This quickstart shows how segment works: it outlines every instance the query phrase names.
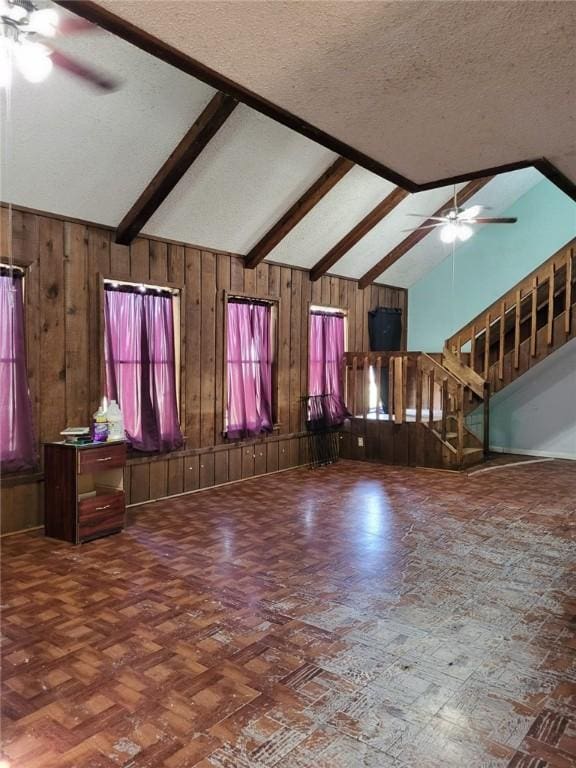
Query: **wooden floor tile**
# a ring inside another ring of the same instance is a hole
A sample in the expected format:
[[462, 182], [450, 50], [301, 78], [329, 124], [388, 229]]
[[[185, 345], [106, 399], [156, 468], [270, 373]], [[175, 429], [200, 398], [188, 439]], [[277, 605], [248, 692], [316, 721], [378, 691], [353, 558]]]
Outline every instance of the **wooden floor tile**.
[[125, 532], [78, 547], [44, 538], [39, 532], [5, 538], [2, 543], [2, 755], [16, 768], [462, 768], [576, 768], [576, 591], [575, 582], [576, 463], [556, 461], [503, 467], [469, 476], [347, 462], [316, 470], [296, 470], [133, 509]]

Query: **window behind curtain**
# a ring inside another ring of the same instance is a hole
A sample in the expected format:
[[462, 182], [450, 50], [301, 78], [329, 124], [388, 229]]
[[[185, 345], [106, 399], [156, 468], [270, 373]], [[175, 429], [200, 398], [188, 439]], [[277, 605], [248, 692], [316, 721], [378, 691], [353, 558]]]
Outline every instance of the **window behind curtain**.
[[308, 416], [309, 422], [320, 422], [327, 426], [335, 426], [342, 423], [347, 413], [344, 401], [342, 370], [345, 342], [345, 316], [341, 313], [312, 310], [310, 318], [309, 359], [309, 394]]
[[128, 440], [137, 451], [164, 452], [181, 448], [183, 444], [178, 415], [175, 356], [173, 295], [169, 292], [150, 288], [143, 291], [138, 287], [120, 284], [113, 285], [105, 283], [105, 354], [107, 398], [117, 400], [122, 411]]
[[230, 299], [227, 304], [227, 392], [226, 435], [232, 439], [252, 436], [272, 431], [272, 368], [273, 356], [271, 334], [271, 306], [262, 302], [237, 300]]
[[34, 468], [37, 463], [37, 454], [32, 415], [32, 406], [28, 386], [25, 349], [24, 314], [23, 297], [23, 278], [22, 273], [1, 268], [0, 273], [0, 468], [4, 471], [20, 471]]

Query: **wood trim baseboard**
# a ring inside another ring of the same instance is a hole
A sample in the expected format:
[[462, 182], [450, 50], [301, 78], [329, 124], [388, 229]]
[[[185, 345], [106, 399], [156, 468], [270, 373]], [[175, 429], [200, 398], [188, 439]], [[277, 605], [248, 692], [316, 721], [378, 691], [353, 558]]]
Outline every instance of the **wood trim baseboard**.
[[12, 536], [23, 534], [27, 534], [36, 531], [45, 529], [43, 524], [39, 526], [34, 526], [29, 528], [21, 529], [20, 530], [7, 532], [0, 534], [0, 539]]

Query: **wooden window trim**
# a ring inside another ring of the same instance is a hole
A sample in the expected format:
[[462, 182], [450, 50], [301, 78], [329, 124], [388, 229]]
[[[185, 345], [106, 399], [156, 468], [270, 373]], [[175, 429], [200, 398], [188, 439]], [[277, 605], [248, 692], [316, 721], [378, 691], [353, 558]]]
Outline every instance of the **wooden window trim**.
[[[33, 425], [35, 433], [36, 444], [38, 449], [37, 462], [35, 466], [24, 470], [20, 469], [10, 471], [2, 470], [0, 474], [2, 484], [8, 481], [13, 485], [34, 481], [43, 477], [41, 470], [41, 448], [40, 437], [38, 433], [38, 425], [33, 418]], [[26, 297], [28, 274], [33, 264], [15, 259], [13, 259], [11, 265], [0, 258], [0, 267], [8, 268], [12, 267], [22, 272], [22, 286], [25, 330], [29, 323], [28, 310]], [[26, 366], [27, 376], [29, 369], [29, 351], [25, 332], [25, 346]]]
[[310, 346], [309, 342], [310, 338], [311, 322], [312, 312], [316, 310], [321, 311], [323, 309], [341, 313], [344, 317], [344, 348], [345, 354], [348, 350], [349, 342], [349, 314], [348, 309], [342, 307], [336, 304], [323, 303], [319, 304], [309, 301], [307, 305], [308, 319], [308, 336], [307, 340], [308, 352], [308, 356], [306, 370], [306, 397], [309, 397], [310, 381], [309, 383], [310, 363]]
[[224, 336], [223, 343], [224, 364], [223, 369], [223, 419], [221, 436], [226, 440], [230, 440], [227, 436], [227, 411], [228, 349], [227, 345], [228, 325], [228, 303], [235, 298], [245, 299], [249, 301], [269, 303], [273, 310], [271, 314], [273, 348], [272, 349], [273, 358], [272, 365], [272, 425], [273, 431], [278, 430], [281, 425], [278, 419], [279, 387], [278, 362], [279, 338], [279, 325], [280, 295], [269, 295], [255, 296], [250, 293], [223, 289], [224, 316], [223, 331]]
[[165, 288], [178, 293], [173, 295], [173, 323], [177, 406], [179, 423], [183, 438], [186, 440], [182, 418], [182, 410], [181, 406], [185, 383], [185, 347], [181, 344], [185, 331], [184, 325], [186, 316], [185, 289], [185, 284], [164, 280], [160, 284], [144, 281], [137, 281], [120, 278], [110, 273], [98, 273], [98, 326], [99, 350], [99, 375], [101, 392], [105, 392], [106, 388], [105, 359], [104, 288], [105, 282], [113, 282], [122, 285], [143, 285], [147, 287]]

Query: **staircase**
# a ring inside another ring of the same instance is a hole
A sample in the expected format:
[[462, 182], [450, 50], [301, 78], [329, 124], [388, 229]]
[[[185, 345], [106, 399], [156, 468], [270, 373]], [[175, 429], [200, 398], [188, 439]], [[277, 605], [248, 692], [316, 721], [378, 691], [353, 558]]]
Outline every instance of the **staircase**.
[[447, 350], [443, 355], [418, 352], [392, 352], [346, 353], [344, 363], [347, 404], [351, 417], [345, 434], [342, 455], [349, 458], [405, 465], [460, 469], [482, 461], [487, 445], [464, 424], [467, 413], [484, 403], [485, 424], [489, 414], [488, 390], [484, 379]]
[[[394, 464], [462, 469], [481, 462], [489, 451], [489, 396], [502, 389], [568, 341], [576, 336], [576, 240], [575, 238], [445, 342], [444, 352], [435, 354], [416, 352], [392, 352], [346, 353], [344, 361], [344, 375], [347, 403], [351, 418], [343, 437], [342, 454], [347, 457]], [[466, 416], [481, 405], [483, 409], [482, 438], [466, 426]]]
[[446, 341], [444, 353], [461, 362], [489, 383], [491, 394], [498, 392], [548, 356], [576, 335], [576, 238], [568, 243], [539, 267]]

